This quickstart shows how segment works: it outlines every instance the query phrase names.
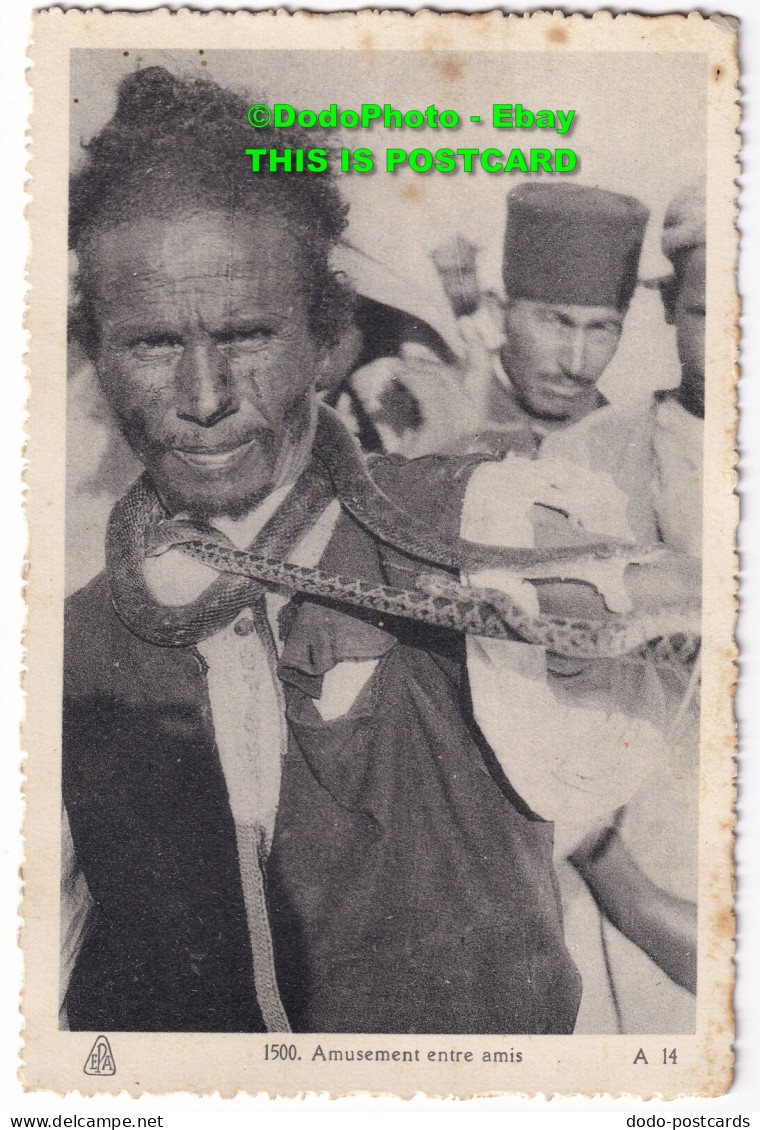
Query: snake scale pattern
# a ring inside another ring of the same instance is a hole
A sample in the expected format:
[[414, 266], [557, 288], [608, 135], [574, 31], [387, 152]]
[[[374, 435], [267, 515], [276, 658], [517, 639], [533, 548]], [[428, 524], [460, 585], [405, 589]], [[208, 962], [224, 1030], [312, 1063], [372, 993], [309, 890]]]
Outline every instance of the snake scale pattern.
[[617, 658], [637, 650], [648, 642], [664, 635], [690, 633], [694, 619], [675, 608], [659, 611], [656, 617], [614, 617], [607, 620], [563, 619], [544, 614], [530, 615], [501, 591], [489, 588], [468, 586], [430, 574], [419, 574], [416, 589], [401, 589], [388, 585], [367, 583], [284, 562], [273, 561], [223, 543], [214, 538], [183, 535], [180, 530], [177, 537], [170, 536], [163, 548], [175, 545], [200, 562], [220, 572], [242, 576], [291, 593], [300, 593], [330, 602], [372, 610], [383, 615], [407, 619], [496, 639], [519, 639], [545, 647], [565, 657], [580, 659]]

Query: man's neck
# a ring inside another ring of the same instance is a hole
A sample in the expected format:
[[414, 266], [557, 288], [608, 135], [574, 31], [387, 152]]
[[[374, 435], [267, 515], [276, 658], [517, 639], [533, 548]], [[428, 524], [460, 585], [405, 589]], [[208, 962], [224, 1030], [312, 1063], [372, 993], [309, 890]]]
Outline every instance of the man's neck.
[[[171, 606], [180, 606], [198, 598], [219, 575], [213, 569], [191, 558], [178, 549], [173, 548], [158, 556], [146, 558], [143, 564], [144, 577], [152, 594], [160, 603]], [[287, 496], [293, 486], [292, 482], [275, 489], [261, 502], [240, 518], [220, 517], [211, 519], [211, 524], [223, 533], [240, 549], [248, 548]], [[180, 519], [188, 515], [177, 514]]]
[[223, 516], [211, 519], [211, 524], [221, 531], [240, 549], [247, 548], [286, 498], [295, 483], [295, 478], [289, 482], [278, 487], [244, 515], [238, 518]]

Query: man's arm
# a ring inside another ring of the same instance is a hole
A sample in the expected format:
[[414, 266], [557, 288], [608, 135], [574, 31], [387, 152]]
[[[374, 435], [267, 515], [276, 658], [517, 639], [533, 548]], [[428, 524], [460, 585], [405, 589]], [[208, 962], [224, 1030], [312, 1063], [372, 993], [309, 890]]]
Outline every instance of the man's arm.
[[[655, 688], [615, 670], [624, 660], [603, 660], [599, 678], [556, 681], [547, 669], [547, 653], [542, 647], [467, 637], [467, 664], [475, 717], [512, 784], [536, 813], [556, 823], [557, 852], [571, 852], [580, 841], [609, 827], [615, 811], [629, 800], [646, 778], [663, 771], [667, 763], [666, 718], [656, 709], [659, 699]], [[479, 467], [470, 480], [463, 505], [462, 537], [509, 546], [581, 546], [608, 536], [630, 541], [625, 515], [626, 497], [614, 485], [580, 470], [519, 460]], [[627, 565], [625, 559], [592, 561], [590, 571], [583, 564], [570, 579], [521, 584], [519, 576], [498, 569], [470, 575], [470, 583], [502, 588], [531, 612], [543, 612], [569, 619], [610, 617], [617, 611], [652, 614], [669, 605], [698, 608], [700, 562], [666, 552], [650, 565]]]
[[568, 858], [586, 882], [600, 909], [616, 928], [639, 947], [674, 981], [691, 992], [696, 994], [697, 972], [697, 909], [695, 904], [672, 895], [658, 887], [642, 872], [628, 852], [616, 828], [611, 826], [599, 836], [592, 835], [580, 844]]
[[[623, 583], [634, 614], [655, 613], [664, 607], [672, 605], [696, 609], [700, 607], [702, 567], [701, 559], [666, 549], [657, 561], [626, 565], [623, 575]], [[611, 615], [602, 596], [593, 585], [580, 581], [568, 582], [545, 581], [536, 583], [539, 606], [542, 612], [567, 618], [603, 619]], [[572, 526], [566, 517], [543, 506], [533, 506], [531, 519], [536, 547], [547, 547], [590, 544], [599, 537]]]

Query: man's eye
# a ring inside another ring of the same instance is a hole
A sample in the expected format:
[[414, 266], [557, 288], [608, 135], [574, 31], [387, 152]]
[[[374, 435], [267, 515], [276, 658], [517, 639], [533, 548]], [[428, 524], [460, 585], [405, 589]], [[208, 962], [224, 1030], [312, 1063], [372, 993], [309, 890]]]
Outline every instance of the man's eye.
[[566, 323], [557, 312], [548, 309], [538, 311], [538, 318], [542, 323], [550, 325], [563, 325]]
[[252, 327], [239, 330], [229, 331], [215, 336], [216, 343], [219, 349], [252, 349], [259, 348], [270, 340], [274, 335], [274, 331], [268, 327]]
[[183, 348], [183, 343], [177, 338], [170, 335], [152, 335], [131, 341], [128, 346], [129, 350], [139, 359], [154, 359], [160, 356], [169, 356]]
[[593, 337], [601, 341], [610, 338], [618, 338], [621, 333], [621, 325], [615, 322], [603, 322], [588, 326], [587, 333]]

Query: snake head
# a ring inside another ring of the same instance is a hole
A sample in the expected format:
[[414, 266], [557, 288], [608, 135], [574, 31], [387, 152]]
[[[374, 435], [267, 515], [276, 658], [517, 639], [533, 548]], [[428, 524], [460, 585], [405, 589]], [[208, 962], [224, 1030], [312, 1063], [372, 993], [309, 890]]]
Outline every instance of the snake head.
[[146, 557], [157, 557], [174, 548], [178, 548], [201, 539], [206, 543], [215, 543], [232, 548], [232, 543], [216, 529], [200, 527], [188, 519], [172, 519], [159, 522], [149, 527], [146, 533], [144, 551]]

